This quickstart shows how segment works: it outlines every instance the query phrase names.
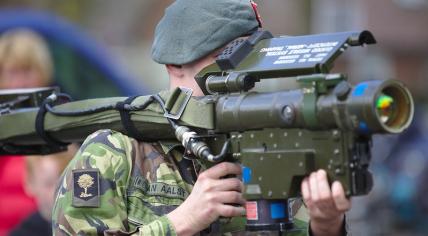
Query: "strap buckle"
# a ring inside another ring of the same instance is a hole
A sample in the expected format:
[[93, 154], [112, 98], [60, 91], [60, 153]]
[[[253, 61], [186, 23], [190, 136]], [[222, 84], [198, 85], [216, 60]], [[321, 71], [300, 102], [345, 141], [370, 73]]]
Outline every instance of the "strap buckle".
[[[181, 87], [176, 88], [172, 93], [165, 105], [167, 112], [164, 113], [164, 117], [176, 120], [180, 119], [189, 101], [192, 96], [193, 90], [189, 88], [179, 86]], [[179, 107], [176, 106], [179, 105]]]

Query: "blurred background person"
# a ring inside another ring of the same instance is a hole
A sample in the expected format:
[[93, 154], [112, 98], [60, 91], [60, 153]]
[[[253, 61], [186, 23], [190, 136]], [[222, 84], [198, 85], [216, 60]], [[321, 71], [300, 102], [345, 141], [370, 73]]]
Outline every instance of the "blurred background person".
[[51, 214], [54, 201], [54, 194], [55, 188], [62, 172], [68, 163], [73, 158], [79, 147], [75, 144], [70, 144], [67, 151], [49, 155], [39, 156], [25, 156], [26, 169], [25, 186], [26, 193], [35, 199], [37, 206], [37, 210], [24, 219], [20, 224], [11, 231], [9, 235], [14, 236], [38, 235], [43, 236], [52, 235], [51, 222]]
[[[10, 89], [48, 86], [51, 82], [52, 70], [52, 63], [47, 46], [43, 39], [38, 35], [30, 30], [22, 29], [16, 29], [3, 33], [0, 37], [0, 89]], [[36, 202], [24, 192], [25, 161], [23, 156], [1, 156], [0, 162], [0, 235], [5, 235], [9, 230], [15, 226], [30, 213], [36, 210]]]
[[39, 87], [44, 87], [50, 85], [52, 81], [52, 76], [53, 72], [52, 63], [48, 47], [44, 40], [36, 33], [26, 29], [14, 29], [2, 34], [0, 40], [0, 67], [1, 71], [0, 78], [0, 89], [26, 88]]
[[[0, 89], [40, 87], [56, 85], [76, 99], [81, 99], [99, 97], [106, 97], [135, 94], [135, 86], [131, 84], [129, 76], [123, 72], [113, 58], [109, 56], [105, 49], [91, 38], [87, 36], [77, 27], [54, 14], [21, 8], [14, 9], [10, 8], [2, 9], [1, 7], [10, 3], [6, 1], [0, 3]], [[2, 155], [0, 159], [0, 236], [5, 235], [23, 219], [36, 209], [37, 195], [31, 194], [35, 199], [25, 194], [24, 187], [25, 165], [23, 156]], [[143, 93], [144, 89], [141, 85], [138, 93]], [[11, 3], [20, 5], [20, 1]]]
[[[135, 86], [130, 84], [130, 76], [123, 72], [113, 58], [109, 56], [105, 49], [91, 38], [87, 36], [77, 27], [56, 15], [22, 8], [12, 9], [13, 8], [2, 9], [3, 4], [11, 4], [7, 2], [0, 2], [0, 89], [42, 87], [56, 85], [76, 99], [81, 99], [99, 97], [106, 97], [135, 94]], [[25, 165], [23, 156], [2, 155], [0, 161], [0, 236], [5, 235], [23, 219], [36, 209], [36, 200], [25, 193], [24, 188]], [[140, 86], [139, 93], [144, 92], [144, 88]], [[20, 2], [13, 2], [12, 4], [20, 5]]]

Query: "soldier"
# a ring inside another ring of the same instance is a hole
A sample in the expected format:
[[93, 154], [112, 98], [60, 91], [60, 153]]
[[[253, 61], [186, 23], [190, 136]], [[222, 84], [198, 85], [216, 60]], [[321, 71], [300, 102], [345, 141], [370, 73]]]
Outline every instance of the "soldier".
[[[178, 143], [155, 142], [151, 143], [139, 142], [118, 132], [107, 130], [101, 130], [88, 137], [64, 173], [57, 193], [53, 216], [53, 230], [55, 235], [94, 235], [98, 234], [117, 235], [192, 235], [200, 233], [221, 217], [233, 217], [231, 221], [211, 227], [210, 234], [244, 231], [244, 200], [242, 196], [242, 181], [237, 178], [221, 178], [230, 175], [240, 176], [242, 168], [237, 164], [223, 162], [197, 174], [190, 160], [183, 159], [183, 147]], [[257, 14], [249, 0], [177, 0], [168, 8], [156, 29], [152, 52], [153, 59], [160, 64], [165, 64], [170, 78], [170, 88], [181, 86], [192, 88], [196, 96], [203, 94], [193, 78], [204, 67], [214, 62], [216, 56], [223, 46], [236, 38], [249, 35], [260, 27]], [[341, 183], [335, 182], [330, 190], [325, 171], [321, 170], [311, 174], [302, 184], [302, 194], [307, 207], [311, 226], [289, 235], [341, 235], [346, 234], [344, 214], [350, 207], [350, 202], [345, 196]]]

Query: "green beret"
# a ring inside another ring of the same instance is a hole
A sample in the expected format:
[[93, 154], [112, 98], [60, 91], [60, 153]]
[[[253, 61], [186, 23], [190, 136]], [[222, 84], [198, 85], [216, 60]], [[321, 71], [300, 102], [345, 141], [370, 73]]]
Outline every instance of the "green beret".
[[205, 56], [236, 38], [247, 34], [257, 29], [259, 25], [254, 11], [249, 0], [177, 0], [167, 8], [163, 17], [155, 29], [154, 41], [152, 47], [152, 56], [153, 60], [161, 64], [171, 64], [180, 65], [192, 62]]

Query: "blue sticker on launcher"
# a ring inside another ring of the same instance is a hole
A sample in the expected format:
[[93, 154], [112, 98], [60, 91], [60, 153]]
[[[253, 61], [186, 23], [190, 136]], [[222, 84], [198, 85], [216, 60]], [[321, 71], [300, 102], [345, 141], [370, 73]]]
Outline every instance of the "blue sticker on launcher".
[[273, 219], [281, 219], [286, 217], [286, 210], [285, 203], [272, 203], [270, 206], [270, 210], [272, 220]]
[[354, 90], [352, 94], [352, 96], [360, 96], [364, 95], [365, 89], [367, 88], [368, 84], [366, 83], [361, 83], [357, 85]]
[[243, 184], [248, 184], [251, 180], [251, 178], [252, 172], [250, 168], [243, 166], [242, 169], [242, 178]]
[[359, 130], [364, 134], [368, 134], [370, 131], [366, 123], [364, 122], [360, 122], [359, 125]]

